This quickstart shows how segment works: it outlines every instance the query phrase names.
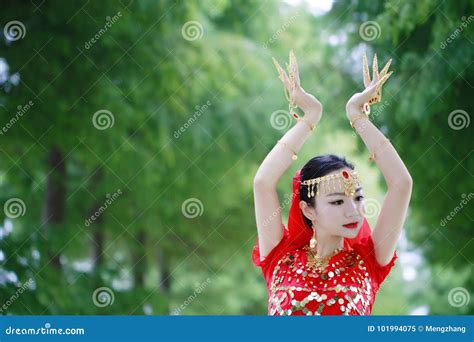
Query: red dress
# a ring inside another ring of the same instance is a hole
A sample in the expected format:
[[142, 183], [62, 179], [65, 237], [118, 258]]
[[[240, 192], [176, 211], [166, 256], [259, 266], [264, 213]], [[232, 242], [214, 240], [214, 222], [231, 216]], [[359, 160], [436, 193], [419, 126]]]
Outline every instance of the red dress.
[[254, 250], [252, 258], [255, 265], [261, 267], [267, 285], [268, 299], [268, 315], [370, 315], [376, 294], [380, 286], [391, 270], [397, 257], [396, 251], [390, 262], [383, 267], [376, 261], [373, 241], [370, 235], [362, 239], [354, 245], [348, 246], [330, 259], [329, 264], [322, 273], [307, 265], [307, 245], [284, 253], [279, 253], [288, 238], [288, 232], [285, 228], [283, 239], [266, 257], [262, 262], [259, 258], [258, 249]]

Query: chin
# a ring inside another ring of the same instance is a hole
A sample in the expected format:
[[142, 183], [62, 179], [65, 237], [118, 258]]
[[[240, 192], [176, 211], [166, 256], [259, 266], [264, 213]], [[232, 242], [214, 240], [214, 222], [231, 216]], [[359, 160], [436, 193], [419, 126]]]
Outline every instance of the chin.
[[342, 236], [344, 236], [346, 238], [352, 239], [356, 237], [358, 234], [360, 230], [361, 226], [357, 227], [359, 228], [349, 229], [342, 228], [344, 229]]

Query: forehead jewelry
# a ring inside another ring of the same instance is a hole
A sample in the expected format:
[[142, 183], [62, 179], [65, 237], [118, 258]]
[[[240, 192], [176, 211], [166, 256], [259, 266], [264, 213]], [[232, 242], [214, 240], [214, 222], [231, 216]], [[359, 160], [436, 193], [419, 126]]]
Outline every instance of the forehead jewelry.
[[306, 180], [300, 183], [307, 186], [308, 195], [309, 199], [315, 195], [314, 190], [316, 186], [316, 195], [320, 195], [320, 189], [323, 189], [327, 192], [329, 192], [331, 188], [331, 183], [334, 192], [336, 189], [336, 184], [342, 184], [346, 196], [353, 196], [358, 186], [360, 186], [360, 180], [357, 172], [353, 170], [349, 171], [344, 170], [338, 173], [315, 178]]

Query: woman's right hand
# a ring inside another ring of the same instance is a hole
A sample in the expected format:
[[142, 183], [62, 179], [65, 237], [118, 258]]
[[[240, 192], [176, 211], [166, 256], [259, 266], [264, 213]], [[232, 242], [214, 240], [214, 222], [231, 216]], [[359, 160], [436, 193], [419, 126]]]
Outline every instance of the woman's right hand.
[[289, 54], [289, 66], [287, 63], [288, 74], [283, 70], [275, 58], [272, 58], [273, 62], [279, 73], [279, 77], [289, 94], [290, 100], [293, 106], [297, 106], [301, 108], [305, 114], [304, 116], [310, 118], [316, 123], [321, 119], [322, 113], [322, 104], [312, 95], [306, 92], [301, 86], [297, 61], [293, 51], [291, 50]]

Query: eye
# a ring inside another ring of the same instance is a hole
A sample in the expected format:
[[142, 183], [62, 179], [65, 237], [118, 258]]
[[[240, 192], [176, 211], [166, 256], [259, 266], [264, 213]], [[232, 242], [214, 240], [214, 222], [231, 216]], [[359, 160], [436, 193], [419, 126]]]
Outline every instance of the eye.
[[363, 201], [361, 200], [365, 197], [361, 195], [357, 196], [356, 199], [358, 201]]
[[343, 200], [336, 200], [338, 201], [329, 202], [330, 204], [335, 205], [341, 205], [343, 202]]

